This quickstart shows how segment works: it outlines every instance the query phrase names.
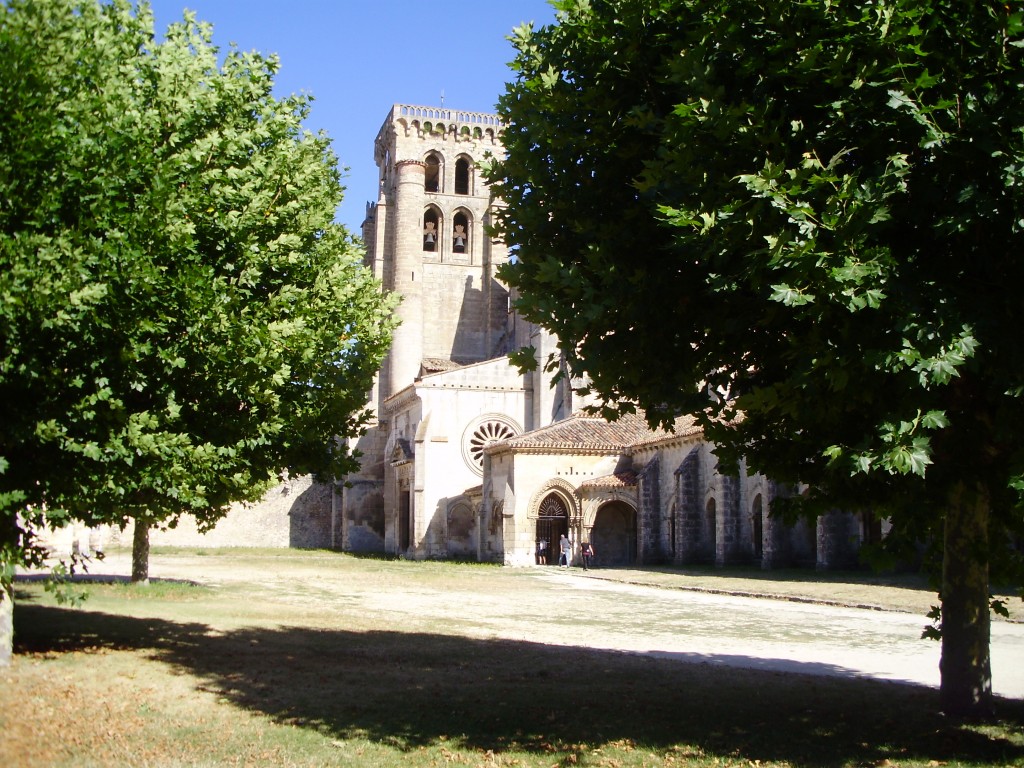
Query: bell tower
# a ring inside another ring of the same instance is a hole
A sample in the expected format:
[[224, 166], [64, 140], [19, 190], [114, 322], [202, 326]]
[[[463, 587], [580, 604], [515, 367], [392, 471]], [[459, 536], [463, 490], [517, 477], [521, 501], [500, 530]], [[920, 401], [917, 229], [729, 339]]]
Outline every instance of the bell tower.
[[362, 230], [367, 264], [386, 290], [401, 298], [395, 313], [400, 323], [368, 404], [378, 420], [353, 447], [361, 454], [359, 471], [338, 484], [333, 518], [335, 546], [351, 551], [382, 551], [415, 558], [471, 555], [481, 559], [502, 559], [510, 548], [523, 546], [532, 552], [532, 532], [509, 526], [510, 512], [496, 512], [488, 495], [492, 476], [483, 446], [548, 425], [571, 414], [573, 403], [566, 381], [553, 386], [542, 359], [540, 369], [525, 377], [506, 357], [512, 349], [531, 344], [542, 358], [558, 350], [555, 339], [511, 312], [509, 289], [497, 279], [497, 270], [509, 260], [506, 245], [488, 235], [497, 205], [479, 169], [489, 156], [503, 157], [501, 120], [495, 115], [395, 103], [375, 138], [374, 155], [378, 171], [377, 201], [369, 203]]
[[494, 202], [477, 166], [489, 155], [502, 154], [500, 119], [496, 115], [398, 104], [394, 105], [375, 139], [375, 158], [379, 171], [378, 201], [369, 205], [362, 233], [367, 245], [367, 260], [386, 289], [403, 296], [397, 313], [401, 322], [380, 376], [372, 407], [412, 384], [423, 373], [492, 359], [507, 353], [508, 290], [495, 279], [495, 269], [508, 259], [505, 245], [486, 236]]
[[[361, 233], [366, 246], [365, 262], [386, 290], [402, 297], [396, 311], [400, 323], [367, 405], [378, 419], [352, 447], [360, 452], [360, 470], [338, 483], [332, 514], [332, 544], [346, 550], [404, 552], [423, 543], [427, 506], [424, 485], [444, 478], [446, 473], [429, 473], [423, 465], [429, 452], [422, 447], [432, 414], [434, 427], [453, 411], [409, 412], [406, 400], [421, 377], [503, 357], [511, 348], [508, 289], [495, 278], [497, 268], [508, 259], [505, 245], [486, 236], [495, 203], [477, 165], [489, 155], [502, 156], [501, 120], [495, 115], [439, 108], [394, 104], [375, 138], [374, 155], [378, 171], [377, 201], [368, 203]], [[459, 446], [461, 433], [434, 437], [431, 447]]]

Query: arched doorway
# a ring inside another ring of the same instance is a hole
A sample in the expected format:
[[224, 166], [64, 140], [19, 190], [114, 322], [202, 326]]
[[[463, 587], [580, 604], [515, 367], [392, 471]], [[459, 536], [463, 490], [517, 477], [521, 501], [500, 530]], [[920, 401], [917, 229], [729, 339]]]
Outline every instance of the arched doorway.
[[595, 563], [604, 566], [622, 566], [631, 565], [636, 562], [637, 540], [636, 511], [624, 502], [616, 501], [605, 504], [598, 509], [591, 535], [591, 542], [595, 550]]
[[761, 494], [757, 494], [752, 504], [751, 519], [751, 542], [753, 559], [755, 563], [760, 563], [763, 556], [763, 504]]
[[398, 525], [398, 546], [399, 554], [403, 554], [407, 552], [411, 544], [411, 523], [410, 518], [411, 514], [410, 493], [408, 489], [399, 489], [399, 496]]
[[565, 501], [558, 493], [551, 493], [542, 500], [538, 512], [535, 541], [536, 563], [543, 565], [557, 565], [559, 556], [559, 542], [562, 535], [568, 536], [569, 528], [569, 512]]
[[476, 559], [477, 549], [476, 543], [477, 535], [476, 517], [471, 507], [467, 504], [461, 502], [454, 505], [448, 512], [447, 527], [447, 553], [450, 558], [463, 559]]

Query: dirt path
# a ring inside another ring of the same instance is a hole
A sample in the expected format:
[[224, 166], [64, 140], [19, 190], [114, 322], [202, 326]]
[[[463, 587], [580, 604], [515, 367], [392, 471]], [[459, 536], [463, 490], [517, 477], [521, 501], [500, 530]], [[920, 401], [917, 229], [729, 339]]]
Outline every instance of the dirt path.
[[[293, 567], [273, 568], [258, 559], [250, 566], [240, 559], [177, 555], [153, 555], [150, 577], [187, 579], [209, 585], [259, 582], [268, 598], [293, 611], [308, 608], [314, 620], [328, 626], [374, 621], [407, 631], [444, 631], [472, 637], [497, 638], [653, 654], [689, 662], [836, 676], [863, 676], [938, 686], [939, 644], [919, 639], [925, 619], [919, 614], [841, 607], [634, 585], [601, 578], [600, 573], [551, 568], [483, 569], [453, 583], [408, 571], [410, 578], [375, 576], [311, 564], [300, 574]], [[992, 658], [995, 693], [1024, 699], [1024, 625], [996, 621], [992, 633]], [[110, 556], [93, 574], [127, 575], [131, 568], [127, 552]]]

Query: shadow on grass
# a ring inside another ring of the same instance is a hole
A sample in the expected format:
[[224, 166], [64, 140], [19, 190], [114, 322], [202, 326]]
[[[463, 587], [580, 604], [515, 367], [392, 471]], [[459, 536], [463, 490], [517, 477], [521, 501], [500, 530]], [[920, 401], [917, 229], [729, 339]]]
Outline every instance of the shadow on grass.
[[782, 583], [786, 582], [885, 586], [934, 593], [936, 589], [925, 574], [919, 572], [895, 571], [876, 571], [866, 567], [854, 570], [817, 570], [813, 568], [788, 568], [764, 569], [759, 565], [732, 564], [724, 567], [708, 564], [694, 564], [683, 567], [670, 565], [637, 567], [632, 570], [698, 577], [739, 578], [768, 582]]
[[[66, 583], [75, 585], [90, 584], [116, 584], [129, 585], [133, 584], [129, 576], [109, 574], [76, 574], [66, 579]], [[51, 575], [44, 573], [37, 573], [33, 574], [18, 574], [15, 581], [15, 598], [31, 598], [31, 593], [23, 590], [19, 592], [17, 588], [18, 582], [44, 584], [51, 580]], [[179, 585], [199, 588], [203, 586], [200, 582], [184, 579], [155, 578], [148, 581], [153, 585]]]
[[[553, 752], [626, 740], [655, 752], [689, 744], [707, 754], [754, 762], [785, 761], [797, 766], [833, 766], [913, 760], [998, 764], [1024, 762], [1024, 745], [986, 735], [984, 730], [953, 726], [936, 713], [937, 691], [912, 685], [721, 666], [725, 659], [708, 656], [700, 664], [624, 653], [563, 648], [525, 642], [474, 639], [419, 633], [250, 628], [220, 634], [203, 624], [136, 618], [21, 603], [16, 605], [16, 652], [53, 654], [97, 648], [147, 651], [151, 658], [197, 678], [197, 687], [212, 691], [249, 710], [335, 738], [367, 738], [405, 750], [436, 743], [441, 739], [477, 750]], [[1024, 727], [1024, 702], [1001, 700], [998, 713], [1012, 731]], [[836, 672], [807, 666], [802, 671]]]

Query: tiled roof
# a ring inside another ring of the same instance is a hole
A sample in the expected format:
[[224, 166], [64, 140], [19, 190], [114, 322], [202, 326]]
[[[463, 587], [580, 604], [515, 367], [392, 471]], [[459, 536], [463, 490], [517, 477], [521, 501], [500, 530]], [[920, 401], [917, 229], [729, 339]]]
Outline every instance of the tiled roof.
[[423, 358], [421, 361], [421, 373], [425, 375], [433, 373], [448, 371], [463, 367], [461, 364], [446, 358], [434, 358]]
[[627, 414], [612, 422], [599, 417], [576, 414], [569, 418], [540, 429], [504, 441], [499, 445], [506, 445], [514, 450], [529, 449], [574, 450], [608, 452], [621, 451], [630, 447], [657, 442], [677, 436], [686, 436], [701, 433], [691, 417], [682, 417], [676, 420], [674, 432], [650, 428], [642, 415]]
[[620, 450], [648, 431], [646, 424], [636, 415], [627, 415], [612, 423], [601, 418], [576, 414], [568, 418], [548, 426], [504, 441], [513, 448], [548, 448], [602, 450]]
[[618, 488], [635, 487], [637, 484], [637, 477], [635, 473], [631, 471], [625, 471], [586, 480], [581, 484], [581, 488]]
[[651, 430], [643, 437], [633, 442], [630, 447], [637, 447], [657, 443], [675, 437], [686, 437], [702, 434], [702, 428], [697, 425], [695, 419], [691, 416], [679, 416], [674, 420], [672, 430], [668, 431], [660, 428]]

